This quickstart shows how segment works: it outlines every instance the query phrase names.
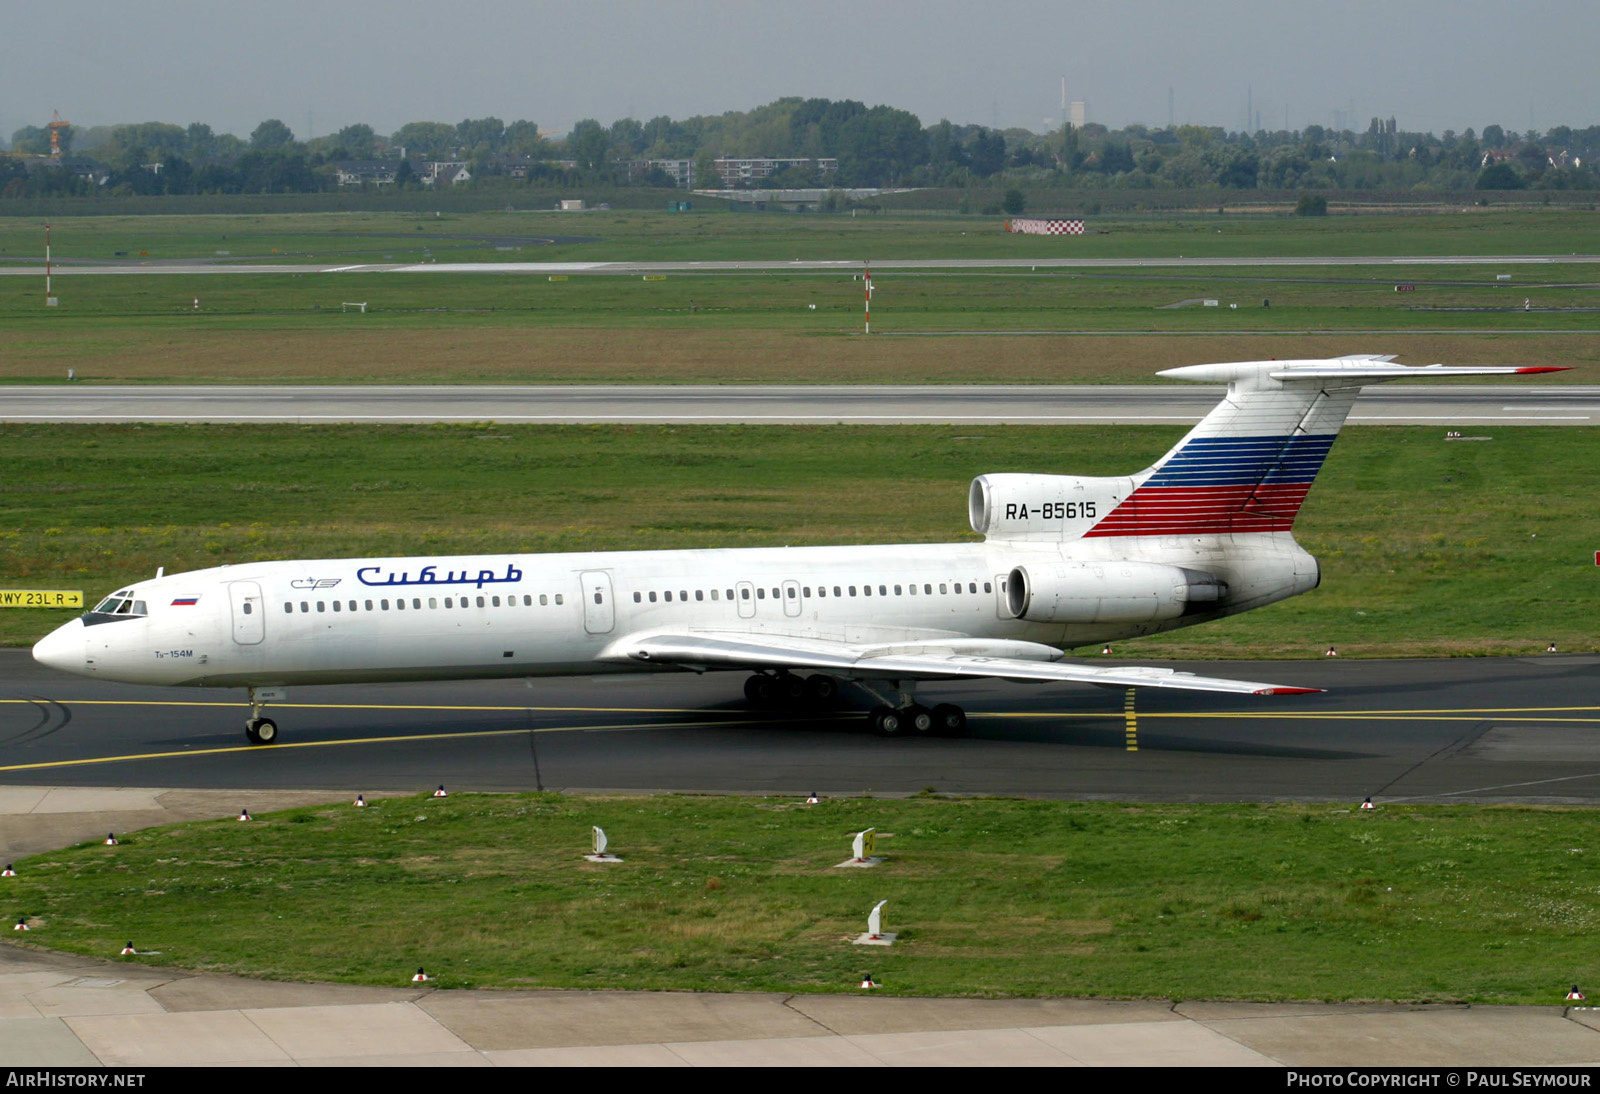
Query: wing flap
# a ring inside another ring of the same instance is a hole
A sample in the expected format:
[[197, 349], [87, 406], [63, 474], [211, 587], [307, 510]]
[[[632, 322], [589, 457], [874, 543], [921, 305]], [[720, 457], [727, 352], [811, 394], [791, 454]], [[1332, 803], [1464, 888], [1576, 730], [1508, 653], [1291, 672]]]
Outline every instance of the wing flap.
[[612, 644], [601, 659], [617, 661], [628, 660], [698, 669], [803, 670], [821, 671], [856, 679], [1001, 679], [1023, 682], [1072, 682], [1114, 687], [1152, 687], [1243, 694], [1299, 694], [1322, 690], [1202, 676], [1184, 671], [1156, 667], [1087, 665], [1048, 659], [1035, 650], [1060, 658], [1059, 650], [1031, 643], [972, 640], [937, 641], [885, 646], [862, 646], [785, 636], [658, 633], [627, 637]]

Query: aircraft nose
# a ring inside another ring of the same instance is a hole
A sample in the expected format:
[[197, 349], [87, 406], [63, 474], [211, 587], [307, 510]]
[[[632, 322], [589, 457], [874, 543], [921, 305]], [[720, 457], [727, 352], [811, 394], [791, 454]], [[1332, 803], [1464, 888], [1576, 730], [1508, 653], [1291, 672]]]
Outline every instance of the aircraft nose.
[[85, 671], [85, 641], [84, 626], [81, 620], [75, 619], [47, 635], [36, 643], [32, 650], [33, 657], [39, 663], [59, 670], [81, 674]]

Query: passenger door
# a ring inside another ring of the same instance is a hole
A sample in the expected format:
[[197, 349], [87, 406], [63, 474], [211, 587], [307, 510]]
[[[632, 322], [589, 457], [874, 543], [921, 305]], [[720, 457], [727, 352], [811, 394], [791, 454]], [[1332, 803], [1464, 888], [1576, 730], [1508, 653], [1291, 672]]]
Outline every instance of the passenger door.
[[235, 581], [228, 584], [232, 618], [233, 639], [237, 644], [246, 645], [260, 644], [264, 639], [265, 607], [259, 584], [253, 581]]
[[582, 590], [585, 630], [591, 634], [603, 634], [611, 632], [615, 625], [615, 615], [610, 574], [603, 571], [587, 571], [580, 574], [580, 582]]

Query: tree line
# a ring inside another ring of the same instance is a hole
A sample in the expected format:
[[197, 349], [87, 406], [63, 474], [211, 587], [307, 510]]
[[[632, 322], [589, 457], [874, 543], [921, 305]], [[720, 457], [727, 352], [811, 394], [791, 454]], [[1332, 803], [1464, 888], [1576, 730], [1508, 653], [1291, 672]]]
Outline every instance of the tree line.
[[[693, 117], [578, 121], [566, 135], [542, 134], [535, 122], [487, 117], [447, 123], [416, 120], [384, 136], [361, 122], [314, 139], [300, 140], [281, 119], [263, 120], [246, 139], [197, 123], [186, 126], [159, 122], [60, 130], [63, 163], [41, 161], [51, 147], [49, 127], [24, 127], [12, 135], [11, 157], [0, 157], [0, 198], [104, 192], [122, 194], [289, 193], [336, 189], [336, 164], [375, 159], [399, 160], [398, 185], [421, 185], [412, 163], [445, 160], [468, 163], [475, 187], [508, 186], [515, 168], [522, 184], [546, 183], [671, 186], [666, 173], [638, 166], [648, 160], [692, 160], [697, 187], [719, 187], [712, 165], [718, 157], [770, 157], [808, 160], [751, 185], [761, 186], [928, 187], [1009, 186], [1036, 189], [1427, 190], [1600, 189], [1600, 126], [1515, 132], [1496, 125], [1441, 134], [1401, 130], [1394, 119], [1373, 118], [1366, 131], [1306, 128], [1246, 133], [1205, 126], [1065, 126], [1047, 133], [940, 122], [927, 126], [906, 110], [848, 100], [785, 98], [748, 111]], [[85, 157], [104, 167], [103, 181], [70, 168]], [[823, 171], [817, 163], [836, 160], [838, 169]]]

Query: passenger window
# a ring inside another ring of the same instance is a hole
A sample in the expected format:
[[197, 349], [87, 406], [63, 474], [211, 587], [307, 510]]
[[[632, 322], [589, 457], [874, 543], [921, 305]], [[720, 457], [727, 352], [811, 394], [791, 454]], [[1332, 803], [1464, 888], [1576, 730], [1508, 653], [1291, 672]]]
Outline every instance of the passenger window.
[[746, 600], [750, 599], [750, 590], [747, 588], [740, 591], [741, 598]]
[[734, 589], [728, 589], [726, 594], [727, 600], [734, 600]]
[[766, 595], [766, 591], [764, 587], [757, 589], [757, 595], [758, 599], [765, 599]]
[[284, 603], [284, 610], [286, 614], [292, 614], [293, 610], [293, 605], [289, 602]]
[[406, 603], [404, 599], [397, 599], [395, 603], [396, 610], [404, 610], [406, 606]]
[[412, 606], [414, 610], [420, 610], [421, 606], [421, 598], [413, 598], [412, 602]]
[[[833, 586], [833, 595], [838, 598], [841, 595], [840, 586]], [[854, 595], [854, 591], [852, 587], [852, 595]]]
[[373, 601], [369, 599], [364, 602], [365, 610], [369, 612], [373, 610]]
[[671, 602], [673, 597], [672, 591], [668, 590], [663, 593], [663, 598], [665, 602]]
[[857, 587], [852, 585], [848, 587], [850, 597], [855, 597], [857, 594]]
[[798, 590], [792, 586], [786, 590], [786, 598], [795, 598], [798, 594]]
[[987, 581], [983, 583], [983, 589], [986, 594], [992, 592], [991, 583]]
[[719, 591], [715, 589], [711, 589], [711, 599], [716, 602], [719, 598]]
[[[342, 611], [342, 606], [341, 602], [335, 601], [332, 604], [333, 611], [338, 612]], [[245, 607], [248, 609], [248, 602]]]
[[564, 604], [564, 594], [555, 594], [555, 604], [559, 606]]
[[704, 590], [696, 590], [695, 594], [695, 598], [697, 602], [704, 602]]
[[317, 611], [321, 613], [325, 611], [325, 602], [319, 601], [317, 604]]
[[603, 602], [602, 592], [597, 589], [593, 595], [594, 603], [598, 604], [602, 604]]
[[686, 590], [679, 590], [679, 597], [680, 601], [687, 602], [688, 598], [688, 594]]
[[932, 589], [931, 584], [925, 583], [923, 587], [924, 595], [932, 595]]
[[633, 594], [633, 600], [636, 604], [642, 602], [642, 596], [640, 592], [636, 591]]
[[443, 603], [445, 608], [449, 609], [453, 607], [453, 598], [445, 598]]
[[246, 615], [253, 614], [253, 607], [250, 601], [247, 600], [242, 603], [242, 612]]
[[495, 595], [492, 599], [492, 606], [499, 607], [500, 605], [500, 597]]
[[[548, 599], [547, 594], [540, 594], [539, 599], [540, 606], [548, 606]], [[654, 599], [653, 593], [651, 599]]]
[[309, 607], [308, 602], [303, 601], [300, 605], [300, 611], [304, 613], [309, 611]]
[[390, 603], [386, 598], [379, 601], [381, 610], [387, 611], [390, 610]]
[[862, 588], [864, 596], [872, 596], [872, 587], [869, 585], [864, 585]]
[[654, 604], [658, 599], [658, 595], [655, 591], [651, 591], [648, 595], [649, 601]]

